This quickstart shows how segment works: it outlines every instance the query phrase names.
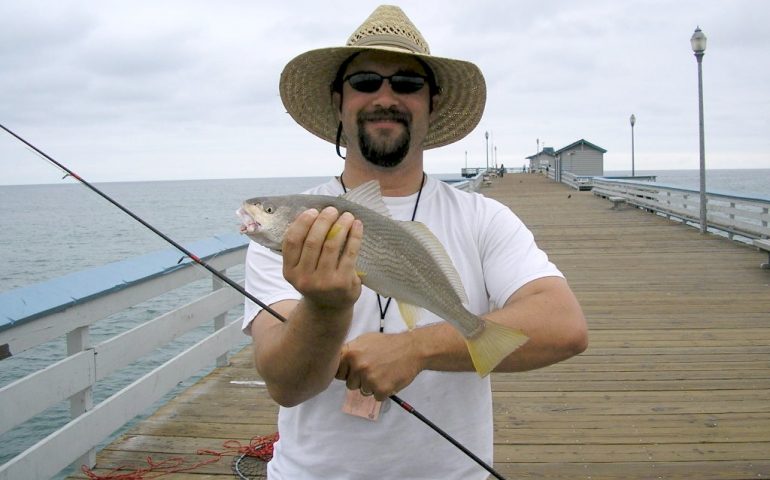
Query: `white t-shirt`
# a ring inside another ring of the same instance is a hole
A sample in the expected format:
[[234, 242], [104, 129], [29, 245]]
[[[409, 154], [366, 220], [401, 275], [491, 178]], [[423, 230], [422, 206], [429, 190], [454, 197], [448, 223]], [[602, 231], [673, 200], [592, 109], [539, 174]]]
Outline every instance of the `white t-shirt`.
[[[269, 480], [341, 479], [487, 479], [488, 473], [459, 450], [390, 400], [384, 401], [379, 419], [375, 422], [349, 415], [341, 411], [346, 391], [344, 382], [335, 380], [325, 391], [298, 406], [280, 409], [278, 424], [280, 439], [275, 446], [274, 456], [268, 467]], [[427, 225], [444, 246], [458, 271], [465, 287], [469, 302], [466, 308], [479, 315], [500, 308], [517, 289], [537, 278], [562, 275], [535, 244], [532, 234], [507, 206], [479, 194], [463, 192], [428, 176], [422, 192], [415, 219]], [[474, 372], [457, 373], [424, 371], [398, 395], [486, 462], [492, 463], [493, 436], [491, 388], [489, 377], [481, 378]], [[246, 259], [246, 289], [266, 304], [301, 297], [283, 277], [281, 258], [252, 241]], [[365, 287], [356, 305], [348, 340], [380, 329], [380, 312], [375, 293]], [[407, 197], [387, 197], [383, 200], [396, 220], [410, 220], [417, 197], [416, 193]], [[406, 330], [397, 307], [392, 304], [385, 315], [384, 333], [393, 333]], [[342, 185], [334, 179], [306, 193], [337, 196], [343, 193]], [[248, 334], [250, 321], [262, 309], [246, 299], [243, 329]], [[417, 327], [443, 321], [428, 311], [422, 310]]]

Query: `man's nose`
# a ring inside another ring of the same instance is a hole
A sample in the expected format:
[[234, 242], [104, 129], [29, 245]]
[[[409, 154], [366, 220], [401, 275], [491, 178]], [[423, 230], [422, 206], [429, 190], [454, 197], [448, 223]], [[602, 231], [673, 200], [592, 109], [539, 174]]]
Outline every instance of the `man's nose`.
[[376, 92], [376, 96], [374, 100], [375, 105], [381, 106], [385, 108], [398, 104], [398, 100], [396, 92], [393, 90], [389, 79], [383, 79], [382, 85], [380, 87]]

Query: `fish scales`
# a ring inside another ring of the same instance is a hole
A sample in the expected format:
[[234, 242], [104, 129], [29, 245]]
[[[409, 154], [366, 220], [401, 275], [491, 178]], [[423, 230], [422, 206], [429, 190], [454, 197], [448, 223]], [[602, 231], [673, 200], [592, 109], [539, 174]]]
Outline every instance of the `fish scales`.
[[[461, 305], [460, 299], [435, 262], [422, 245], [411, 237], [398, 233], [401, 228], [395, 221], [386, 218], [391, 224], [382, 223], [373, 228], [365, 223], [364, 240], [360, 255], [361, 262], [357, 265], [364, 274], [361, 282], [383, 295], [395, 298], [399, 301], [424, 307], [444, 318], [450, 317], [458, 320], [458, 325], [466, 336], [471, 335], [478, 326], [478, 322]], [[398, 257], [399, 262], [378, 263], [377, 259], [394, 257]], [[429, 294], [425, 294], [426, 289], [432, 290]], [[370, 262], [376, 266], [369, 267]]]

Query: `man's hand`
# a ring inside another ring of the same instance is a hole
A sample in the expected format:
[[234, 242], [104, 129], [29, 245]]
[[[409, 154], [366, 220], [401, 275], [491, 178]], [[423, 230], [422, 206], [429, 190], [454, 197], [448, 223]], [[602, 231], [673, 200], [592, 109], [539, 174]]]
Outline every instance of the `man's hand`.
[[348, 389], [352, 390], [359, 389], [364, 393], [373, 393], [376, 399], [380, 401], [402, 390], [412, 382], [422, 368], [419, 356], [416, 350], [416, 346], [411, 331], [397, 334], [367, 333], [356, 338], [343, 346], [340, 358], [340, 363], [335, 377], [340, 380], [344, 380]]
[[284, 277], [304, 296], [300, 301], [283, 301], [274, 306], [288, 320], [284, 324], [263, 309], [251, 324], [256, 367], [266, 382], [271, 396], [281, 405], [294, 406], [316, 395], [327, 388], [339, 367], [339, 354], [352, 321], [353, 305], [360, 295], [361, 285], [355, 266], [363, 235], [363, 225], [349, 213], [338, 214], [335, 208], [326, 208], [321, 212], [309, 210], [300, 215], [289, 227], [283, 242]]
[[361, 282], [356, 272], [355, 266], [363, 235], [363, 225], [347, 212], [340, 215], [334, 207], [328, 207], [320, 212], [314, 209], [303, 212], [288, 228], [283, 241], [283, 275], [303, 296], [309, 302], [309, 307], [321, 310], [344, 310], [353, 306], [361, 292]]

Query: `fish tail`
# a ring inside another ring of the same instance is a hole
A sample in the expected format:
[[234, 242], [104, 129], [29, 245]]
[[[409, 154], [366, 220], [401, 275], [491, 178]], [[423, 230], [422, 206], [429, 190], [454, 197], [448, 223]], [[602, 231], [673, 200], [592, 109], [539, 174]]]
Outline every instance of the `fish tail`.
[[505, 358], [527, 341], [528, 337], [518, 330], [492, 321], [482, 320], [484, 327], [480, 333], [470, 338], [466, 338], [467, 346], [475, 369], [481, 377], [485, 377]]

